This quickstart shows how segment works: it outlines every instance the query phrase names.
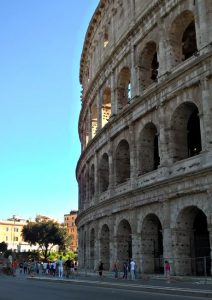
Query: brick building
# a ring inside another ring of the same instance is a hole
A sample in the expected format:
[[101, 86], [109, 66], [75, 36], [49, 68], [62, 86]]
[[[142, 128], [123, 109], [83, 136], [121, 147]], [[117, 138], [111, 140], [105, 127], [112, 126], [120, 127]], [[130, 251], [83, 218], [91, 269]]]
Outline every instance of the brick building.
[[67, 228], [68, 234], [71, 238], [70, 249], [72, 251], [77, 252], [78, 248], [78, 242], [77, 227], [75, 223], [75, 219], [76, 221], [78, 211], [74, 210], [71, 210], [69, 214], [65, 214], [64, 217], [64, 223]]

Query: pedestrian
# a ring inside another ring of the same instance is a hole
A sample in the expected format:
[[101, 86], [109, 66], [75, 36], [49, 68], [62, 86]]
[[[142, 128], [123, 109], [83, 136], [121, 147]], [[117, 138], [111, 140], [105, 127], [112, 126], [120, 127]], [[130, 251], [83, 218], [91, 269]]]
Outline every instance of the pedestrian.
[[12, 275], [15, 276], [16, 276], [17, 262], [15, 258], [12, 262]]
[[103, 264], [101, 260], [99, 263], [98, 269], [100, 278], [102, 278], [103, 270]]
[[113, 268], [114, 274], [115, 279], [118, 279], [118, 263], [117, 260], [114, 264]]
[[124, 262], [123, 267], [123, 279], [127, 279], [128, 277], [128, 262]]
[[24, 274], [27, 274], [27, 268], [28, 266], [27, 261], [24, 260], [23, 266], [24, 272]]
[[19, 265], [19, 273], [22, 274], [23, 272], [23, 262], [20, 262]]
[[71, 273], [71, 260], [69, 256], [65, 263], [66, 275], [66, 276], [68, 279]]
[[170, 275], [171, 267], [169, 262], [167, 261], [169, 260], [165, 260], [164, 267], [164, 275], [166, 279], [167, 277], [167, 283], [170, 283]]
[[62, 257], [61, 255], [57, 262], [58, 268], [58, 274], [59, 278], [62, 278], [63, 276], [63, 262]]
[[130, 265], [130, 270], [131, 280], [134, 280], [135, 278], [135, 263], [133, 259], [134, 258], [131, 258]]

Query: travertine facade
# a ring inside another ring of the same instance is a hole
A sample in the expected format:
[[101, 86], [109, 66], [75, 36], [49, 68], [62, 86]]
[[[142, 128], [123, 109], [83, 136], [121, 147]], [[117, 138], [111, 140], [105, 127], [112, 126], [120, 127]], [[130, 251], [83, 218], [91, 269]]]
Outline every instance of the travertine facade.
[[211, 272], [210, 258], [212, 249], [212, 61], [212, 0], [101, 0], [88, 27], [81, 58], [80, 79], [82, 86], [82, 107], [79, 119], [79, 132], [82, 149], [76, 172], [79, 185], [79, 214], [77, 220], [79, 240], [79, 264], [81, 268], [95, 269], [101, 259], [106, 269], [111, 269], [114, 261], [118, 260], [121, 264], [132, 256], [135, 260], [140, 271], [147, 272], [158, 272], [162, 270], [162, 260], [168, 258], [172, 265], [172, 272], [176, 274], [203, 274], [203, 260], [190, 258], [206, 257], [207, 273]]

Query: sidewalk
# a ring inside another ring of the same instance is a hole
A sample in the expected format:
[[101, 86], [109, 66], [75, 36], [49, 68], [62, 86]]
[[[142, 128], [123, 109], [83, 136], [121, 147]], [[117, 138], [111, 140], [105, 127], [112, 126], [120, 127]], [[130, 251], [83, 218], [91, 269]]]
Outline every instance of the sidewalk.
[[138, 291], [145, 291], [157, 293], [162, 293], [180, 295], [202, 297], [212, 298], [212, 278], [208, 278], [206, 282], [204, 278], [196, 277], [171, 277], [171, 281], [169, 284], [162, 275], [152, 275], [144, 276], [143, 279], [129, 280], [123, 279], [121, 278], [115, 279], [112, 272], [104, 273], [102, 278], [98, 277], [98, 273], [80, 272], [80, 274], [76, 276], [72, 275], [69, 279], [65, 278], [61, 278], [41, 275], [33, 277], [29, 277], [26, 279], [33, 280], [52, 281], [60, 283], [60, 282], [73, 284], [84, 285], [91, 285], [100, 287], [100, 286], [109, 288], [124, 289], [130, 289]]

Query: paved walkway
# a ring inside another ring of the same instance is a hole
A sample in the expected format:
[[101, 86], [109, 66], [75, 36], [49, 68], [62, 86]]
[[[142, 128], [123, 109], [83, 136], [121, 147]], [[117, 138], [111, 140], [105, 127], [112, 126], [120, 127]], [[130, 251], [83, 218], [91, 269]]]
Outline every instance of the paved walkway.
[[73, 284], [88, 285], [92, 284], [92, 285], [108, 287], [109, 288], [128, 289], [147, 291], [158, 293], [164, 293], [195, 296], [212, 298], [212, 278], [207, 278], [207, 281], [203, 278], [191, 277], [171, 277], [171, 282], [169, 283], [165, 280], [163, 276], [158, 276], [154, 275], [144, 276], [140, 279], [132, 280], [121, 279], [123, 278], [115, 279], [112, 273], [105, 273], [102, 278], [98, 277], [98, 273], [87, 273], [83, 272], [76, 276], [70, 276], [70, 278], [61, 278], [49, 276], [45, 276], [41, 275], [40, 276], [28, 277], [28, 279], [33, 280], [41, 280], [68, 283]]

